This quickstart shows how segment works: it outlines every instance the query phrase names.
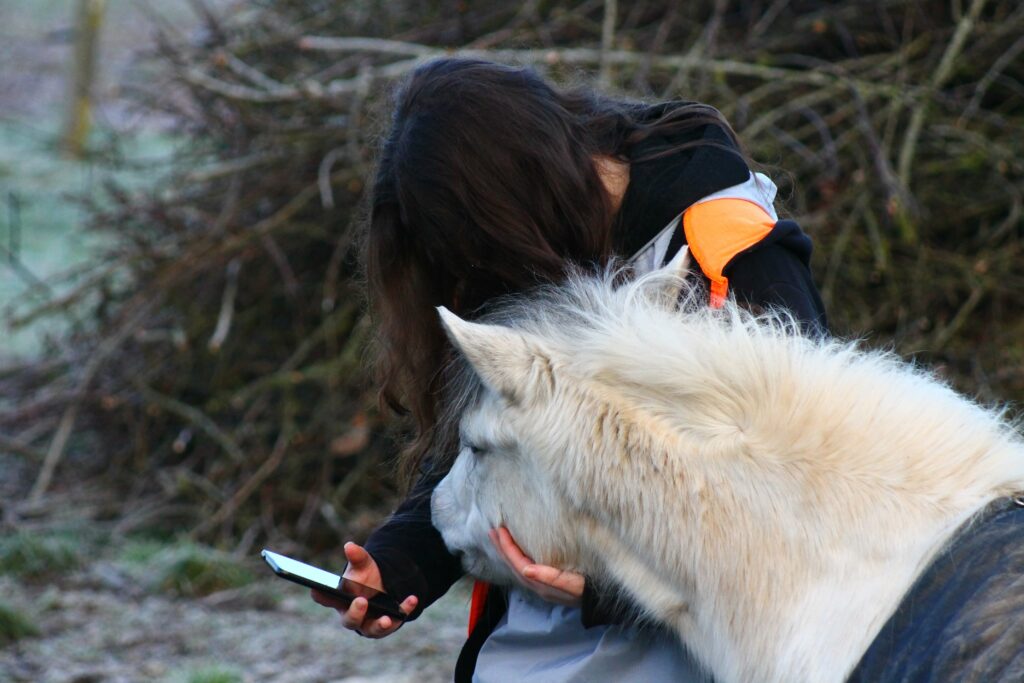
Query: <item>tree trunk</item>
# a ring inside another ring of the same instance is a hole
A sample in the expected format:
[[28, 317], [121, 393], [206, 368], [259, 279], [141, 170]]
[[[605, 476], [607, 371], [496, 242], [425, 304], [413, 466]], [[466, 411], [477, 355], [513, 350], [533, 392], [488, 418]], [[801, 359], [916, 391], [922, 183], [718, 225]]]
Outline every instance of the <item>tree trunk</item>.
[[75, 44], [72, 58], [70, 84], [62, 144], [64, 152], [67, 156], [80, 158], [83, 154], [91, 122], [91, 98], [96, 70], [96, 58], [105, 4], [105, 0], [78, 0], [75, 27]]

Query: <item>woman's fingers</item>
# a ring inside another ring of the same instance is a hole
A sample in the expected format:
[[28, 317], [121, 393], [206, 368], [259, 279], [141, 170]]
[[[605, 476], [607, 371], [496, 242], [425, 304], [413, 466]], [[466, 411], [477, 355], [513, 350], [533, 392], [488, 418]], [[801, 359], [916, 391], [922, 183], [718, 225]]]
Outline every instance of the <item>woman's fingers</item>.
[[[361, 632], [364, 636], [372, 638], [380, 638], [389, 635], [398, 629], [404, 622], [395, 620], [388, 616], [384, 616], [365, 624], [361, 628]], [[407, 615], [411, 613], [415, 608], [419, 600], [414, 596], [409, 596], [400, 604], [400, 608], [403, 613]]]
[[[369, 606], [368, 601], [362, 597], [357, 597], [350, 603], [340, 598], [312, 589], [311, 594], [313, 600], [319, 604], [336, 609], [341, 617], [344, 628], [356, 631], [367, 637], [374, 638], [380, 638], [388, 635], [398, 629], [403, 622], [387, 616], [376, 618], [368, 616]], [[418, 603], [418, 597], [409, 595], [400, 605], [400, 609], [407, 615], [414, 611]]]
[[[375, 617], [369, 616], [369, 604], [366, 597], [356, 597], [350, 602], [344, 598], [313, 589], [310, 596], [318, 604], [336, 609], [341, 617], [344, 628], [356, 631], [367, 637], [378, 638], [388, 635], [398, 629], [404, 622], [388, 616]], [[348, 565], [344, 573], [345, 578], [383, 591], [379, 568], [371, 555], [362, 547], [355, 543], [349, 542], [343, 546]], [[418, 603], [417, 596], [409, 596], [399, 605], [402, 612], [407, 615], [414, 611]]]
[[355, 568], [361, 568], [370, 562], [370, 555], [363, 547], [353, 542], [348, 542], [344, 544], [344, 552], [349, 563]]
[[415, 595], [411, 595], [406, 598], [400, 605], [401, 611], [406, 615], [411, 614], [415, 609], [418, 603], [418, 599]]
[[348, 629], [353, 630], [360, 630], [362, 626], [368, 610], [368, 602], [365, 598], [357, 597], [351, 603], [347, 610], [340, 610], [343, 626]]
[[353, 542], [349, 542], [344, 545], [344, 551], [349, 564], [344, 573], [344, 577], [380, 590], [383, 590], [379, 568], [371, 555], [361, 546]]
[[360, 633], [364, 636], [370, 638], [381, 638], [388, 635], [397, 629], [397, 624], [389, 617], [385, 616], [374, 620], [370, 620], [360, 628]]
[[583, 575], [575, 572], [568, 571], [545, 565], [532, 564], [523, 568], [522, 575], [528, 579], [551, 587], [561, 591], [572, 597], [578, 598], [582, 597], [585, 579]]
[[570, 606], [578, 605], [583, 593], [585, 579], [581, 574], [535, 563], [532, 559], [523, 552], [505, 526], [489, 531], [492, 542], [504, 560], [513, 571], [521, 577], [525, 585], [546, 600]]
[[501, 553], [508, 563], [516, 572], [521, 574], [524, 568], [533, 564], [533, 559], [526, 555], [514, 540], [507, 528], [503, 527], [491, 531], [492, 539]]

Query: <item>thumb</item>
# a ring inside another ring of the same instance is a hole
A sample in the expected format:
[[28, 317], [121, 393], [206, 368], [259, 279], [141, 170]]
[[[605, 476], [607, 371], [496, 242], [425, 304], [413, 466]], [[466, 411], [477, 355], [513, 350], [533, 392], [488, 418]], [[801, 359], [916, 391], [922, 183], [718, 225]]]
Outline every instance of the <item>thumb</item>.
[[344, 551], [347, 559], [354, 569], [361, 569], [366, 568], [371, 561], [369, 553], [361, 546], [353, 542], [349, 542], [344, 545]]

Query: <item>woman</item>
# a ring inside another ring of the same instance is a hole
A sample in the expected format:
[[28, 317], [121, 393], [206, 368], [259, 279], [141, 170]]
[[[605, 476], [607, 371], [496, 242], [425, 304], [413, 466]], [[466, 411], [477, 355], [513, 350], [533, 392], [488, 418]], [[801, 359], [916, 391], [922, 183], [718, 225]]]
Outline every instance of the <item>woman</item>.
[[[600, 267], [613, 257], [628, 257], [639, 272], [658, 266], [687, 244], [704, 274], [714, 306], [729, 292], [753, 306], [784, 306], [809, 328], [825, 331], [823, 307], [809, 274], [810, 241], [793, 221], [778, 221], [772, 206], [775, 187], [765, 176], [750, 173], [728, 123], [711, 106], [676, 101], [653, 106], [614, 100], [588, 91], [559, 92], [533, 71], [476, 60], [442, 59], [418, 67], [399, 94], [391, 129], [383, 143], [374, 185], [365, 257], [371, 304], [379, 329], [382, 399], [395, 410], [411, 413], [417, 431], [406, 452], [406, 466], [420, 475], [409, 497], [363, 547], [346, 543], [347, 578], [383, 588], [403, 600], [403, 608], [413, 619], [463, 574], [457, 558], [450, 555], [430, 521], [429, 494], [458, 450], [453, 420], [443, 420], [443, 372], [452, 350], [439, 325], [434, 307], [444, 305], [463, 317], [473, 317], [495, 297], [561, 279], [572, 264]], [[637, 628], [621, 598], [577, 574], [532, 563], [503, 528], [492, 538], [523, 583], [510, 591], [475, 591], [472, 630], [458, 662], [456, 680], [617, 680], [696, 679], [698, 672], [678, 644], [657, 630]], [[369, 619], [365, 599], [345, 605], [314, 591], [316, 602], [337, 608], [346, 627], [368, 637], [386, 637], [401, 625], [387, 618]]]

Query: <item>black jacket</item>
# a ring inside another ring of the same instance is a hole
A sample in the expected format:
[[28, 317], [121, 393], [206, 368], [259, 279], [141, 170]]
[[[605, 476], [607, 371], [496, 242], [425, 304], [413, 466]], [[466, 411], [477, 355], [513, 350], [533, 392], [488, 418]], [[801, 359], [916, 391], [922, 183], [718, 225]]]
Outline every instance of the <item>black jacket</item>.
[[[715, 192], [747, 181], [750, 171], [740, 156], [721, 147], [732, 147], [728, 137], [719, 129], [709, 126], [672, 141], [657, 137], [649, 138], [631, 149], [630, 180], [616, 222], [616, 249], [625, 256], [634, 253], [691, 204]], [[425, 473], [390, 519], [370, 536], [366, 548], [379, 565], [385, 588], [399, 600], [415, 594], [420, 600], [413, 618], [442, 595], [464, 574], [458, 560], [448, 552], [440, 535], [431, 523], [430, 494], [444, 473]], [[811, 241], [793, 221], [780, 221], [764, 241], [736, 256], [726, 269], [731, 291], [740, 300], [759, 307], [786, 307], [808, 328], [822, 333], [828, 328], [823, 306], [810, 274]], [[461, 651], [456, 671], [456, 681], [470, 680], [480, 648], [507, 608], [503, 591], [490, 590], [483, 615]], [[583, 596], [583, 621], [586, 626], [627, 621], [628, 613], [604, 605], [622, 605], [622, 600], [601, 600], [601, 591], [588, 582]], [[707, 144], [646, 161], [642, 159], [668, 147], [702, 138]], [[680, 228], [677, 241], [680, 245], [686, 238]]]

